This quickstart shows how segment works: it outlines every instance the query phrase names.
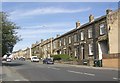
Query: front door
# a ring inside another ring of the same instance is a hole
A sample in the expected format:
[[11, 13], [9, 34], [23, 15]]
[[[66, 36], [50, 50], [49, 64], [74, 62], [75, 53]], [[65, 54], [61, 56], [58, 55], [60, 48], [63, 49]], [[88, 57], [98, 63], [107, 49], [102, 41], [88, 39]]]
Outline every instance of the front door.
[[84, 44], [82, 44], [81, 47], [81, 53], [82, 59], [85, 59], [84, 50]]

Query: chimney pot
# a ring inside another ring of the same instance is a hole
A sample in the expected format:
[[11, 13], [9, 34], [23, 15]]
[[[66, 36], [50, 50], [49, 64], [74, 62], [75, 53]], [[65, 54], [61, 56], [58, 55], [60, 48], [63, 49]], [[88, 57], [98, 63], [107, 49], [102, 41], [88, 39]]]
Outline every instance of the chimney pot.
[[59, 37], [61, 35], [57, 34], [56, 37]]
[[43, 41], [43, 39], [41, 39], [41, 44]]
[[106, 12], [106, 14], [108, 14], [113, 11], [111, 9], [107, 9]]
[[89, 22], [90, 22], [94, 21], [94, 17], [91, 13], [89, 17]]
[[79, 28], [80, 26], [80, 21], [77, 21], [76, 24], [76, 28]]

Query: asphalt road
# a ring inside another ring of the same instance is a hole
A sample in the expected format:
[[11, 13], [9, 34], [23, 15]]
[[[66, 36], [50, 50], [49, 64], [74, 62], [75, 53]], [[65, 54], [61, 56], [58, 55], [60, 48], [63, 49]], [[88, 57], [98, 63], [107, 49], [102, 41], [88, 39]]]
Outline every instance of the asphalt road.
[[17, 61], [8, 62], [8, 63], [3, 65], [4, 68], [4, 66], [8, 68], [8, 69], [12, 69], [15, 70], [18, 74], [19, 72], [19, 75], [24, 77], [26, 79], [30, 81], [118, 81], [118, 71], [116, 70], [97, 68], [84, 67], [80, 66], [80, 67], [72, 65], [64, 64], [58, 64], [56, 63], [52, 65], [53, 64], [42, 64], [40, 61], [39, 63], [27, 61], [21, 61], [15, 60]]

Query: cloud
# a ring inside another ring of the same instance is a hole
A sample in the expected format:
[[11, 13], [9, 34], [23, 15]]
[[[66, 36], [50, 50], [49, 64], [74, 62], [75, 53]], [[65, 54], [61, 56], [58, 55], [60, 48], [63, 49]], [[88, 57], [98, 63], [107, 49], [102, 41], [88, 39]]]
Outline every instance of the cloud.
[[[39, 34], [40, 37], [42, 35], [40, 34], [44, 35], [49, 34], [47, 35], [51, 34], [55, 34], [56, 36], [56, 33], [63, 33], [68, 31], [72, 29], [74, 27], [71, 26], [73, 26], [72, 23], [54, 23], [48, 24], [50, 23], [46, 24], [32, 26], [27, 26], [22, 28], [18, 30], [15, 31], [17, 31], [20, 36], [21, 34], [21, 37], [27, 39], [25, 38], [30, 39], [30, 38], [33, 39], [37, 39]], [[72, 27], [72, 28], [68, 28], [71, 27]]]
[[13, 11], [10, 13], [10, 17], [8, 18], [12, 19], [16, 19], [26, 17], [38, 15], [52, 14], [60, 14], [65, 13], [63, 14], [68, 13], [76, 13], [81, 12], [88, 11], [92, 8], [88, 7], [86, 8], [72, 9], [58, 8], [52, 7], [48, 7], [46, 8], [39, 8], [28, 10], [23, 10], [25, 9], [21, 10], [17, 10]]

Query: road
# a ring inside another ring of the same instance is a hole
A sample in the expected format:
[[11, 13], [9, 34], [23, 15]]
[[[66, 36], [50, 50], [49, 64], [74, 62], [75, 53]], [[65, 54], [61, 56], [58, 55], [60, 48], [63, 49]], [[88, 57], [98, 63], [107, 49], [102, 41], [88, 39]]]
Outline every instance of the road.
[[[13, 73], [9, 73], [9, 75], [13, 78], [10, 78], [14, 81], [118, 81], [118, 72], [119, 71], [110, 69], [94, 68], [86, 67], [70, 65], [68, 64], [58, 64], [56, 63], [52, 65], [53, 64], [42, 64], [40, 61], [39, 63], [27, 61], [23, 61], [15, 60], [16, 61], [9, 62], [3, 65], [3, 69], [4, 67], [7, 68], [3, 70], [3, 73], [6, 73], [6, 71], [10, 72], [9, 70], [13, 71], [14, 73]], [[3, 75], [3, 81], [6, 81], [5, 77]], [[14, 75], [14, 74], [15, 73], [18, 75]], [[17, 77], [19, 78], [16, 78]]]

